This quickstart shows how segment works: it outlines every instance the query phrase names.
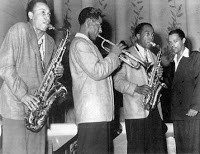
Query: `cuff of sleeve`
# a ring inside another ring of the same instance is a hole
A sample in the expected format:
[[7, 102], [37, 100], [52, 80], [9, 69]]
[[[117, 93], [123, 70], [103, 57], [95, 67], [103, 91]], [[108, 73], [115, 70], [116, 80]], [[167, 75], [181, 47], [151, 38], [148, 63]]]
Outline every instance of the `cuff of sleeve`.
[[108, 57], [112, 59], [114, 59], [115, 63], [119, 66], [121, 63], [120, 59], [119, 58], [116, 54], [111, 52], [112, 53], [109, 53]]
[[130, 84], [129, 90], [128, 90], [130, 95], [133, 96], [134, 96], [135, 92], [135, 89], [137, 85], [133, 84]]
[[26, 92], [27, 93], [23, 93], [18, 95], [18, 99], [21, 101], [23, 97], [28, 93]]
[[200, 107], [198, 106], [192, 106], [191, 109], [193, 109], [199, 112], [200, 112]]

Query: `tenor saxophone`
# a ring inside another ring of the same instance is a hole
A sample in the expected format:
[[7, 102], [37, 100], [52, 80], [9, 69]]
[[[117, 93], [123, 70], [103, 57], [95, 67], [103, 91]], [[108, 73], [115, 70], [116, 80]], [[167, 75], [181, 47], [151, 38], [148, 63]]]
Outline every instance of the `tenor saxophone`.
[[28, 110], [25, 114], [25, 125], [27, 129], [32, 131], [33, 132], [39, 132], [43, 127], [46, 123], [48, 115], [49, 115], [49, 111], [55, 99], [59, 96], [63, 97], [67, 94], [67, 90], [61, 83], [57, 81], [58, 77], [54, 73], [57, 66], [59, 66], [62, 60], [62, 58], [66, 48], [66, 44], [69, 40], [68, 41], [69, 36], [69, 32], [67, 29], [67, 33], [64, 39], [62, 39], [58, 47], [57, 51], [56, 51], [52, 60], [49, 66], [46, 74], [45, 74], [41, 84], [39, 88], [35, 93], [35, 95], [39, 100], [38, 106], [37, 109], [33, 110], [28, 109]]
[[160, 100], [161, 95], [160, 93], [163, 88], [167, 88], [166, 84], [162, 82], [161, 81], [159, 76], [158, 75], [158, 70], [161, 64], [161, 57], [162, 51], [160, 47], [154, 43], [152, 42], [151, 41], [152, 46], [154, 46], [159, 47], [159, 52], [157, 54], [156, 61], [154, 65], [153, 66], [152, 70], [150, 74], [150, 77], [148, 81], [148, 85], [151, 89], [152, 90], [148, 93], [149, 94], [145, 96], [143, 100], [144, 108], [149, 111], [155, 108]]

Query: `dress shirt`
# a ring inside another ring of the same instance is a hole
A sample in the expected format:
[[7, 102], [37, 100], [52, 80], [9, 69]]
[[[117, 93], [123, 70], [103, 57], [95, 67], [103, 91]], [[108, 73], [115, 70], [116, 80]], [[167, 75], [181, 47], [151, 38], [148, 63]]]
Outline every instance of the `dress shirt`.
[[150, 56], [149, 52], [151, 52], [149, 50], [144, 48], [140, 45], [137, 43], [136, 46], [137, 51], [142, 60], [146, 62], [152, 62]]
[[180, 61], [184, 55], [184, 57], [189, 57], [189, 50], [186, 46], [180, 58], [177, 60], [177, 53], [174, 58], [175, 66], [175, 73], [176, 71]]

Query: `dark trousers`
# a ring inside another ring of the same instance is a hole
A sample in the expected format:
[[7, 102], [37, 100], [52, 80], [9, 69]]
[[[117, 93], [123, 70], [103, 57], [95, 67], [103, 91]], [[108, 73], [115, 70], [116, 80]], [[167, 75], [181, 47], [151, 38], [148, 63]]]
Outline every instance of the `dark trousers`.
[[178, 154], [196, 154], [200, 153], [200, 120], [196, 119], [192, 119], [194, 120], [181, 120], [173, 121], [174, 129], [174, 133], [176, 144], [176, 150]]
[[167, 147], [165, 134], [167, 130], [167, 126], [163, 123], [161, 119], [158, 111], [157, 108], [153, 110], [152, 110], [147, 118], [141, 119], [126, 119], [125, 121], [127, 137], [127, 153], [130, 154], [136, 154], [149, 153], [154, 154], [156, 153], [163, 154], [167, 153]]
[[99, 122], [95, 123], [84, 123], [78, 124], [78, 140], [77, 145], [78, 143], [78, 148], [77, 150], [78, 154], [108, 154], [109, 152], [109, 139], [110, 141], [109, 133], [110, 135], [109, 131], [110, 123], [104, 122]]

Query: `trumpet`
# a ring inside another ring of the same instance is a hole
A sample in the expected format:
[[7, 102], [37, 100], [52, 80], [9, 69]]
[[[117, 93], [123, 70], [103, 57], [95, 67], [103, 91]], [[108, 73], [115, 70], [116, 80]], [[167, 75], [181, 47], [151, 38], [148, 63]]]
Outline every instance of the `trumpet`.
[[[142, 66], [146, 69], [144, 70], [148, 70], [150, 66], [150, 63], [148, 63], [144, 62], [130, 54], [127, 50], [122, 50], [123, 55], [122, 53], [119, 57], [120, 61], [121, 60], [125, 63], [129, 65], [130, 66], [135, 69], [139, 69], [140, 67], [141, 66]], [[99, 35], [97, 36], [103, 40], [101, 43], [101, 47], [106, 51], [109, 53], [110, 51], [110, 49], [104, 46], [105, 41], [106, 42], [111, 45], [113, 46], [116, 45], [112, 42], [106, 39]], [[131, 59], [136, 62], [136, 65], [133, 64], [130, 60]]]

